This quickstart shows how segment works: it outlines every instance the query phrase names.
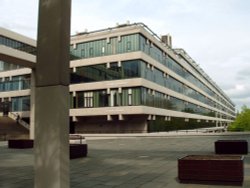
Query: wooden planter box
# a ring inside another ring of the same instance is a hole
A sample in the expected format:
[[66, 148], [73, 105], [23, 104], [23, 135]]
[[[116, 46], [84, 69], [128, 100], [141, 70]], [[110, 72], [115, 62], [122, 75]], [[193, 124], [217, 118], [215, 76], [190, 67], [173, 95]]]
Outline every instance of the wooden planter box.
[[[87, 144], [70, 144], [70, 159], [73, 159], [82, 157], [86, 157], [87, 155], [88, 149]], [[26, 139], [14, 139], [12, 140], [8, 140], [8, 148], [22, 149], [29, 148], [33, 148], [34, 142], [34, 140]]]
[[86, 157], [88, 152], [88, 149], [87, 144], [70, 144], [70, 159], [80, 158], [82, 157]]
[[33, 140], [29, 139], [11, 139], [9, 140], [8, 141], [8, 148], [22, 149], [29, 148], [33, 148], [34, 142]]
[[215, 142], [215, 153], [218, 154], [248, 154], [248, 142], [245, 140], [219, 140]]
[[189, 155], [178, 160], [178, 177], [181, 183], [198, 183], [213, 184], [242, 185], [244, 177], [244, 173], [243, 164], [244, 157], [235, 155], [234, 156], [226, 155]]

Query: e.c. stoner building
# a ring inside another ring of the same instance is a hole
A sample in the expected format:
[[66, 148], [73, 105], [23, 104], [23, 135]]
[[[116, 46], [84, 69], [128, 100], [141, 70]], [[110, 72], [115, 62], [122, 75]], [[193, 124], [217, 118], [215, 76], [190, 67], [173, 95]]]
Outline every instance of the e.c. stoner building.
[[[185, 129], [197, 127], [226, 126], [235, 119], [235, 108], [233, 103], [226, 95], [189, 56], [183, 49], [173, 49], [170, 35], [160, 38], [146, 26], [141, 23], [119, 25], [116, 27], [90, 32], [79, 33], [71, 37], [70, 52], [71, 56], [70, 69], [71, 78], [70, 93], [70, 122], [72, 132], [141, 132], [164, 131], [175, 129]], [[29, 119], [30, 93], [30, 69], [7, 64], [1, 60], [0, 65], [0, 82], [0, 98], [2, 102], [2, 107], [8, 103], [10, 108], [1, 111], [11, 111]], [[0, 46], [4, 45], [10, 48], [16, 48], [7, 40], [25, 43], [26, 38], [19, 37], [19, 41], [13, 37], [7, 36], [0, 33]]]

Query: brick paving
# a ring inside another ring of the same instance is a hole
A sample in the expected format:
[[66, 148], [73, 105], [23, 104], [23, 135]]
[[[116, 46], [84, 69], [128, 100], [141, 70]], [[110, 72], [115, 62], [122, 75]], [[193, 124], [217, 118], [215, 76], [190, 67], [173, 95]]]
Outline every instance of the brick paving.
[[[182, 184], [178, 182], [177, 173], [177, 159], [186, 155], [193, 154], [214, 154], [214, 142], [219, 139], [246, 139], [250, 144], [250, 135], [229, 135], [225, 136], [218, 134], [214, 135], [210, 134], [209, 136], [182, 135], [172, 136], [163, 136], [165, 135], [150, 137], [151, 136], [135, 137], [121, 137], [110, 139], [106, 137], [105, 139], [93, 139], [87, 140], [89, 150], [87, 158], [75, 159], [70, 161], [70, 184], [72, 188], [104, 188], [108, 187], [127, 188], [159, 188], [163, 187], [176, 188], [206, 188], [211, 187], [215, 188], [220, 187], [234, 188], [238, 186], [209, 185], [205, 184]], [[33, 187], [34, 183], [34, 172], [33, 168], [34, 162], [33, 149], [7, 149], [7, 142], [0, 142], [0, 188], [26, 188]], [[250, 155], [245, 155], [244, 166], [244, 183], [241, 187], [250, 187]]]

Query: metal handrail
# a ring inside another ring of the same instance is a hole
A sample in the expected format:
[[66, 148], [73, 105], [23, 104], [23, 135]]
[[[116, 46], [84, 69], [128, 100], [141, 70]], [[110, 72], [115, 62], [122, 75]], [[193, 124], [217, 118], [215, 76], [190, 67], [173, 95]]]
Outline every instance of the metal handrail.
[[18, 122], [16, 123], [18, 123], [24, 127], [29, 130], [30, 129], [30, 125], [21, 119], [22, 118], [17, 116], [19, 115], [12, 112], [9, 112], [8, 117], [9, 117], [14, 120]]

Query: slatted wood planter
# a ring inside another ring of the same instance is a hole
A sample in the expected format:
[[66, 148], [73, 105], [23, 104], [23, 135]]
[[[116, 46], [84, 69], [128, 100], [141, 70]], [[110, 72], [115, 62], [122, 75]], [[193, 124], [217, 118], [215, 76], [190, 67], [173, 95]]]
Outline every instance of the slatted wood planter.
[[232, 156], [228, 155], [188, 155], [188, 156], [178, 159], [178, 177], [181, 183], [200, 183], [211, 184], [242, 185], [244, 177], [244, 173], [243, 164], [244, 157], [236, 155]]
[[86, 157], [88, 152], [88, 148], [87, 144], [70, 144], [70, 159], [74, 159], [84, 157]]
[[28, 139], [12, 139], [8, 140], [8, 148], [20, 149], [33, 148], [34, 142], [34, 140]]
[[[74, 159], [82, 157], [86, 157], [88, 152], [88, 149], [87, 144], [70, 144], [70, 149], [69, 151], [70, 159]], [[8, 148], [18, 149], [22, 149], [33, 148], [34, 144], [34, 140], [28, 139], [10, 139], [12, 140], [8, 140]]]
[[218, 154], [248, 154], [248, 142], [245, 140], [219, 140], [215, 142], [215, 153]]

